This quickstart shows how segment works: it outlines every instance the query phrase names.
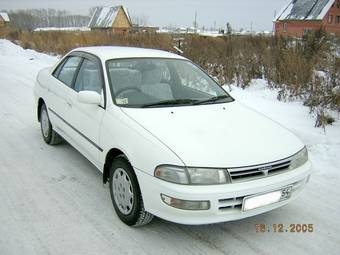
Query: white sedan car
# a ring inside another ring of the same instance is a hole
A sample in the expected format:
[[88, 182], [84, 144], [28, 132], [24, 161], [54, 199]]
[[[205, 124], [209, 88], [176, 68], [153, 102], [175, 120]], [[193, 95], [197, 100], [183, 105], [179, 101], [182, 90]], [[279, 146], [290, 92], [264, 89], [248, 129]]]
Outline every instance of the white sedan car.
[[37, 76], [35, 90], [37, 116], [41, 126], [42, 136], [47, 144], [56, 144], [64, 139], [77, 149], [103, 173], [103, 182], [109, 184], [113, 206], [120, 219], [128, 225], [139, 226], [150, 222], [154, 215], [169, 221], [185, 224], [206, 224], [240, 219], [266, 212], [283, 205], [296, 198], [309, 179], [311, 166], [305, 146], [296, 136], [275, 122], [237, 102], [200, 68], [189, 60], [177, 55], [162, 51], [127, 47], [87, 47], [76, 49], [68, 53], [53, 67], [41, 70]]

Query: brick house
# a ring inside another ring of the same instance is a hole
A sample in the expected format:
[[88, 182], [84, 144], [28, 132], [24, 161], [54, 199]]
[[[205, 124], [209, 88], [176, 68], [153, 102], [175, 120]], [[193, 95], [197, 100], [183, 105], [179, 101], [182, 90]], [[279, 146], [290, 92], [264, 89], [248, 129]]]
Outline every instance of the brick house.
[[3, 27], [7, 25], [10, 21], [10, 19], [7, 13], [5, 12], [0, 12], [0, 27]]
[[88, 26], [93, 30], [106, 30], [121, 34], [130, 32], [132, 28], [132, 23], [129, 15], [127, 9], [122, 6], [116, 6], [114, 7], [97, 7], [90, 21]]
[[279, 12], [274, 21], [275, 30], [275, 34], [284, 36], [301, 37], [307, 32], [313, 30], [319, 30], [322, 26], [328, 33], [333, 34], [340, 36], [340, 0], [292, 0]]

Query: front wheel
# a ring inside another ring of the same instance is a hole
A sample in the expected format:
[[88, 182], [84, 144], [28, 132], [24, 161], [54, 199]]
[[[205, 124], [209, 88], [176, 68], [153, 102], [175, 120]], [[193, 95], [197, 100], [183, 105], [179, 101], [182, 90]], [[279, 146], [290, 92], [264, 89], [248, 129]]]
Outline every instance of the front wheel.
[[153, 219], [153, 215], [145, 211], [143, 201], [137, 179], [132, 167], [128, 161], [125, 157], [118, 157], [113, 160], [110, 171], [110, 192], [113, 205], [116, 212], [119, 218], [126, 224], [130, 226], [141, 226], [149, 223]]
[[50, 122], [47, 110], [45, 105], [44, 103], [41, 107], [40, 114], [40, 122], [41, 130], [44, 141], [48, 144], [52, 145], [59, 144], [62, 140], [62, 138], [53, 130], [51, 122]]

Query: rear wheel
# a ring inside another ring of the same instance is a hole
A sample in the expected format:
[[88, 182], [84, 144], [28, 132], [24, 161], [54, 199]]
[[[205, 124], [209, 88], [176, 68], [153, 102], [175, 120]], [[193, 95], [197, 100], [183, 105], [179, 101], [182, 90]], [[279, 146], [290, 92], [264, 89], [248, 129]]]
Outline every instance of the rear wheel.
[[40, 114], [40, 122], [41, 130], [44, 141], [48, 144], [52, 145], [59, 144], [62, 140], [62, 138], [53, 130], [51, 122], [50, 122], [47, 110], [45, 105], [44, 103], [41, 107]]
[[113, 205], [118, 216], [124, 223], [130, 226], [141, 226], [149, 223], [153, 219], [153, 215], [145, 211], [143, 201], [137, 179], [132, 167], [126, 158], [122, 157], [118, 157], [113, 160], [110, 171], [110, 192]]

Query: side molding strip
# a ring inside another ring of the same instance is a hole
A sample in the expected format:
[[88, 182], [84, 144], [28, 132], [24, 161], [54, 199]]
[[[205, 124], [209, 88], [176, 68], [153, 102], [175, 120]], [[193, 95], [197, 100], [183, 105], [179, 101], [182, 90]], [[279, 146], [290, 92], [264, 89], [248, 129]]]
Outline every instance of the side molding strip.
[[100, 147], [86, 136], [73, 126], [69, 123], [63, 118], [53, 110], [50, 108], [48, 108], [48, 110], [60, 119], [66, 124], [70, 127], [81, 136], [91, 144], [95, 147], [101, 152], [103, 152], [103, 149]]

